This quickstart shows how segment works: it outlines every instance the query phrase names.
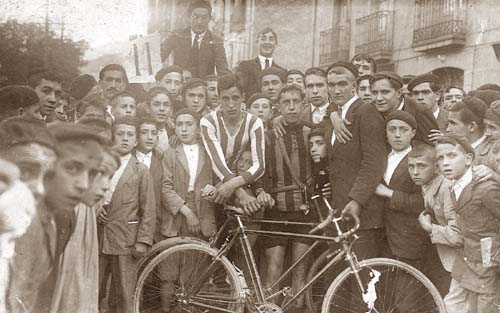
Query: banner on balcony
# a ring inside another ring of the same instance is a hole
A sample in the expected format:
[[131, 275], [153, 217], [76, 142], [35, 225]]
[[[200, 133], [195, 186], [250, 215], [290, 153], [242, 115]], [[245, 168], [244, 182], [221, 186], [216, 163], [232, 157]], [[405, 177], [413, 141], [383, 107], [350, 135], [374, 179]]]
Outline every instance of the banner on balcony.
[[158, 32], [143, 36], [132, 36], [129, 41], [128, 48], [128, 52], [125, 57], [124, 66], [127, 72], [129, 82], [134, 83], [142, 83], [155, 82], [154, 74], [162, 68], [160, 49], [161, 40]]

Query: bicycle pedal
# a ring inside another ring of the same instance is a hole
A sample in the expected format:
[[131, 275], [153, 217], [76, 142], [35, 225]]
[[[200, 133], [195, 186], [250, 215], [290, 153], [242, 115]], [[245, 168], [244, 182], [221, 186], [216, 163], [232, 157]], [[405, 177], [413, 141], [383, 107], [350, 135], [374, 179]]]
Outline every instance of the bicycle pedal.
[[284, 287], [282, 291], [282, 295], [285, 297], [293, 297], [293, 291], [291, 287], [289, 286], [285, 286], [287, 287]]

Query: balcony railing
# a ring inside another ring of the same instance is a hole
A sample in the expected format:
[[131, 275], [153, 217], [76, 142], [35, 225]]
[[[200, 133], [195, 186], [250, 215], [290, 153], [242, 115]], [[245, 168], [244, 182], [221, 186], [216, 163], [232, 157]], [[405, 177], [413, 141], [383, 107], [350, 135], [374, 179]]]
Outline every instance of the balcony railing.
[[338, 26], [333, 28], [321, 31], [320, 34], [320, 66], [327, 66], [332, 63], [339, 60], [347, 60], [349, 57], [349, 45], [350, 39], [349, 37], [348, 26]]
[[442, 48], [446, 47], [461, 46], [465, 45], [466, 24], [465, 26], [466, 19], [465, 0], [415, 0], [415, 20], [413, 40], [413, 45], [416, 51], [424, 51]]
[[356, 54], [361, 53], [365, 53], [371, 55], [375, 60], [379, 61], [388, 62], [392, 58], [393, 42], [393, 23], [394, 11], [382, 10], [367, 16], [356, 19], [356, 43], [355, 50]]

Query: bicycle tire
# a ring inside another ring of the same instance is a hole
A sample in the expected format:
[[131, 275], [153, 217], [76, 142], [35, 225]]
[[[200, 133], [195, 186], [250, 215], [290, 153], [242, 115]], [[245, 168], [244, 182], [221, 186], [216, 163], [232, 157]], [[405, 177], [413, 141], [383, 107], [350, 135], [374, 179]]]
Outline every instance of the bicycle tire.
[[[346, 297], [346, 293], [353, 290], [353, 286], [354, 275], [350, 267], [344, 270], [332, 283], [326, 293], [322, 306], [321, 313], [340, 312], [346, 311], [353, 312], [432, 312], [446, 313], [445, 305], [438, 291], [429, 279], [417, 269], [403, 262], [391, 259], [383, 258], [374, 258], [359, 262], [360, 272], [364, 269], [369, 269], [371, 270], [363, 273], [372, 273], [377, 272], [380, 274], [375, 282], [371, 277], [371, 281], [368, 285], [374, 282], [375, 296], [374, 307], [370, 308], [366, 301], [370, 300], [363, 300], [357, 284], [354, 287], [358, 296], [351, 292], [351, 296]], [[394, 270], [396, 278], [392, 278], [397, 286], [395, 288], [389, 288], [389, 278], [386, 276], [394, 276]], [[415, 303], [415, 311], [413, 311], [407, 302], [412, 301], [417, 297], [419, 297]], [[402, 298], [394, 304], [388, 302], [397, 296]], [[420, 297], [420, 290], [424, 288], [429, 293]], [[412, 290], [409, 295], [404, 297], [400, 295], [406, 290]], [[403, 283], [397, 277], [400, 270], [407, 275], [401, 276]], [[412, 278], [407, 284], [403, 284], [405, 276]], [[377, 270], [373, 270], [373, 268], [383, 269], [386, 268], [382, 273]], [[420, 288], [417, 284], [414, 289], [410, 283], [421, 284]], [[384, 295], [379, 294], [382, 288]], [[385, 282], [377, 282], [386, 278]], [[357, 300], [357, 304], [353, 303], [353, 299]], [[392, 295], [386, 296], [389, 291]], [[426, 309], [428, 304], [430, 306], [429, 310]], [[407, 288], [396, 288], [399, 287], [405, 286]], [[383, 273], [384, 278], [380, 279]], [[389, 306], [386, 310], [385, 306]]]
[[[139, 276], [134, 294], [134, 309], [135, 313], [156, 312], [162, 306], [152, 302], [161, 299], [163, 290], [157, 287], [154, 294], [143, 295], [147, 280], [152, 278], [160, 280], [157, 270], [164, 270], [166, 266], [171, 266], [169, 274], [179, 265], [180, 269], [181, 260], [198, 262], [197, 266], [193, 263], [190, 268], [192, 272], [186, 274], [179, 269], [178, 273], [177, 284], [182, 286], [174, 285], [172, 295], [176, 290], [186, 292], [188, 284], [201, 284], [201, 290], [195, 295], [182, 294], [182, 300], [178, 294], [171, 296], [175, 307], [169, 312], [185, 312], [187, 307], [189, 312], [206, 312], [207, 308], [199, 309], [200, 304], [215, 306], [207, 312], [221, 312], [242, 313], [244, 308], [243, 294], [241, 280], [234, 267], [224, 255], [215, 259], [219, 251], [208, 246], [197, 243], [187, 243], [166, 249], [152, 259], [146, 266]], [[202, 283], [199, 279], [204, 274], [202, 270], [207, 270], [203, 265], [209, 265], [203, 261], [215, 261], [217, 267], [211, 277]], [[228, 293], [227, 295], [218, 294], [220, 289]], [[223, 274], [218, 272], [216, 277], [215, 272], [219, 270], [224, 270]], [[143, 301], [150, 302], [144, 305]], [[189, 279], [183, 281], [183, 277]]]

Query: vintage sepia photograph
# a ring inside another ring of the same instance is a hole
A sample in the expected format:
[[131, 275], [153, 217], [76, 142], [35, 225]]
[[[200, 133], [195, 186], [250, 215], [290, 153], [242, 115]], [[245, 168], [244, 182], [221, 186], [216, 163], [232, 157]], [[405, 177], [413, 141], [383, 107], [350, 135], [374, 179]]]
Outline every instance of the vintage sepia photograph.
[[500, 0], [0, 0], [0, 313], [500, 313]]

